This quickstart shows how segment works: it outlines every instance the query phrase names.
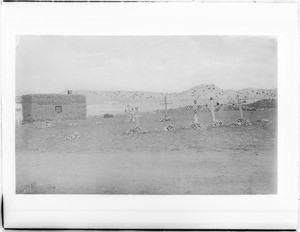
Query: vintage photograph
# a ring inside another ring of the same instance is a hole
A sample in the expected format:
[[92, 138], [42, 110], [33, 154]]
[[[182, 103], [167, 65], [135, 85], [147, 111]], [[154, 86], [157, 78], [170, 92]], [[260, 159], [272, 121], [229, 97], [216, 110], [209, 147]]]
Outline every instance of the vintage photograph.
[[256, 36], [85, 36], [21, 35], [16, 37], [16, 121], [15, 134], [16, 194], [137, 194], [160, 195], [226, 195], [277, 194], [277, 41], [275, 37]]

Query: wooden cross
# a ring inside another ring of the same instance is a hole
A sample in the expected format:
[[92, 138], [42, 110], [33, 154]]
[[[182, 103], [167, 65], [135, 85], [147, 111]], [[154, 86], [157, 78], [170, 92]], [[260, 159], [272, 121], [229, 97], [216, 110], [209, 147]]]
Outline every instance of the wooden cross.
[[215, 103], [212, 97], [210, 99], [210, 107], [212, 116], [213, 122], [216, 122], [215, 113]]
[[140, 126], [139, 118], [141, 117], [141, 116], [138, 111], [138, 107], [135, 107], [135, 114], [132, 116], [136, 119], [135, 122], [136, 120], [136, 125], [139, 126]]
[[237, 96], [237, 100], [239, 108], [240, 115], [242, 119], [244, 119], [242, 107], [241, 103], [243, 102], [241, 100], [238, 94]]
[[195, 98], [194, 103], [193, 109], [194, 113], [194, 122], [195, 124], [198, 123], [198, 118], [197, 114], [198, 110], [197, 101]]
[[165, 118], [167, 118], [168, 114], [168, 110], [167, 106], [168, 104], [172, 104], [173, 103], [168, 103], [167, 100], [167, 95], [165, 95], [164, 99], [164, 103], [160, 103], [160, 105], [165, 105]]
[[129, 122], [134, 122], [134, 121], [132, 113], [133, 109], [131, 109], [130, 105], [127, 105], [127, 112], [129, 116]]

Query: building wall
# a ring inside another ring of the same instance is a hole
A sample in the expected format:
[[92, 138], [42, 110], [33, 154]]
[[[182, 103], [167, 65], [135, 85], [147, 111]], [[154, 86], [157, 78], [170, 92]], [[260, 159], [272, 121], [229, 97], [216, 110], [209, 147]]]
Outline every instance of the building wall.
[[[86, 119], [87, 113], [86, 100], [85, 96], [79, 95], [47, 94], [24, 95], [22, 98], [23, 120], [26, 122], [43, 121], [72, 120], [82, 120]], [[62, 113], [55, 112], [55, 106], [62, 106]]]

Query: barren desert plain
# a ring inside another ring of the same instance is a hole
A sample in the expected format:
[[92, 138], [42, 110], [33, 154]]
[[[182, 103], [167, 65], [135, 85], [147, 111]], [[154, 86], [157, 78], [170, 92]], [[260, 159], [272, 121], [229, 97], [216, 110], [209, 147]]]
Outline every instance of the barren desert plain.
[[[126, 133], [136, 125], [128, 122], [128, 117], [125, 113], [117, 114], [110, 118], [90, 116], [86, 120], [51, 122], [51, 127], [43, 127], [44, 122], [39, 122], [16, 125], [16, 193], [21, 194], [173, 194], [275, 194], [277, 189], [277, 110], [273, 109], [266, 111], [245, 111], [244, 116], [253, 124], [238, 126], [229, 125], [239, 117], [239, 111], [216, 111], [216, 118], [223, 121], [224, 126], [195, 130], [186, 128], [187, 125], [193, 122], [193, 115], [190, 111], [181, 109], [168, 110], [172, 121], [166, 122], [159, 122], [164, 115], [164, 110], [141, 113], [140, 124], [143, 132], [134, 134]], [[200, 123], [207, 124], [211, 122], [211, 112], [202, 112], [198, 114]], [[165, 131], [164, 127], [171, 123], [175, 126], [173, 131]], [[79, 138], [73, 139], [67, 138], [76, 132]]]

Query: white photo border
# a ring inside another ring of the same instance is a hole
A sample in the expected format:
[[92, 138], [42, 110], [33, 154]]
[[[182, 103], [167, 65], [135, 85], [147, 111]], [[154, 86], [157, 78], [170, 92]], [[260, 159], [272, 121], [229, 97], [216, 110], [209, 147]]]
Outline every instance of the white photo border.
[[[3, 3], [2, 5], [2, 137], [4, 220], [4, 228], [99, 228], [114, 229], [118, 228], [135, 229], [271, 229], [295, 229], [297, 225], [298, 179], [298, 123], [299, 119], [298, 108], [298, 54], [297, 3], [266, 4], [236, 3], [207, 3], [193, 2], [171, 3], [66, 3]], [[76, 195], [29, 195], [15, 194], [15, 50], [18, 35], [188, 35], [268, 36], [276, 38], [278, 43], [278, 193], [273, 195]]]

